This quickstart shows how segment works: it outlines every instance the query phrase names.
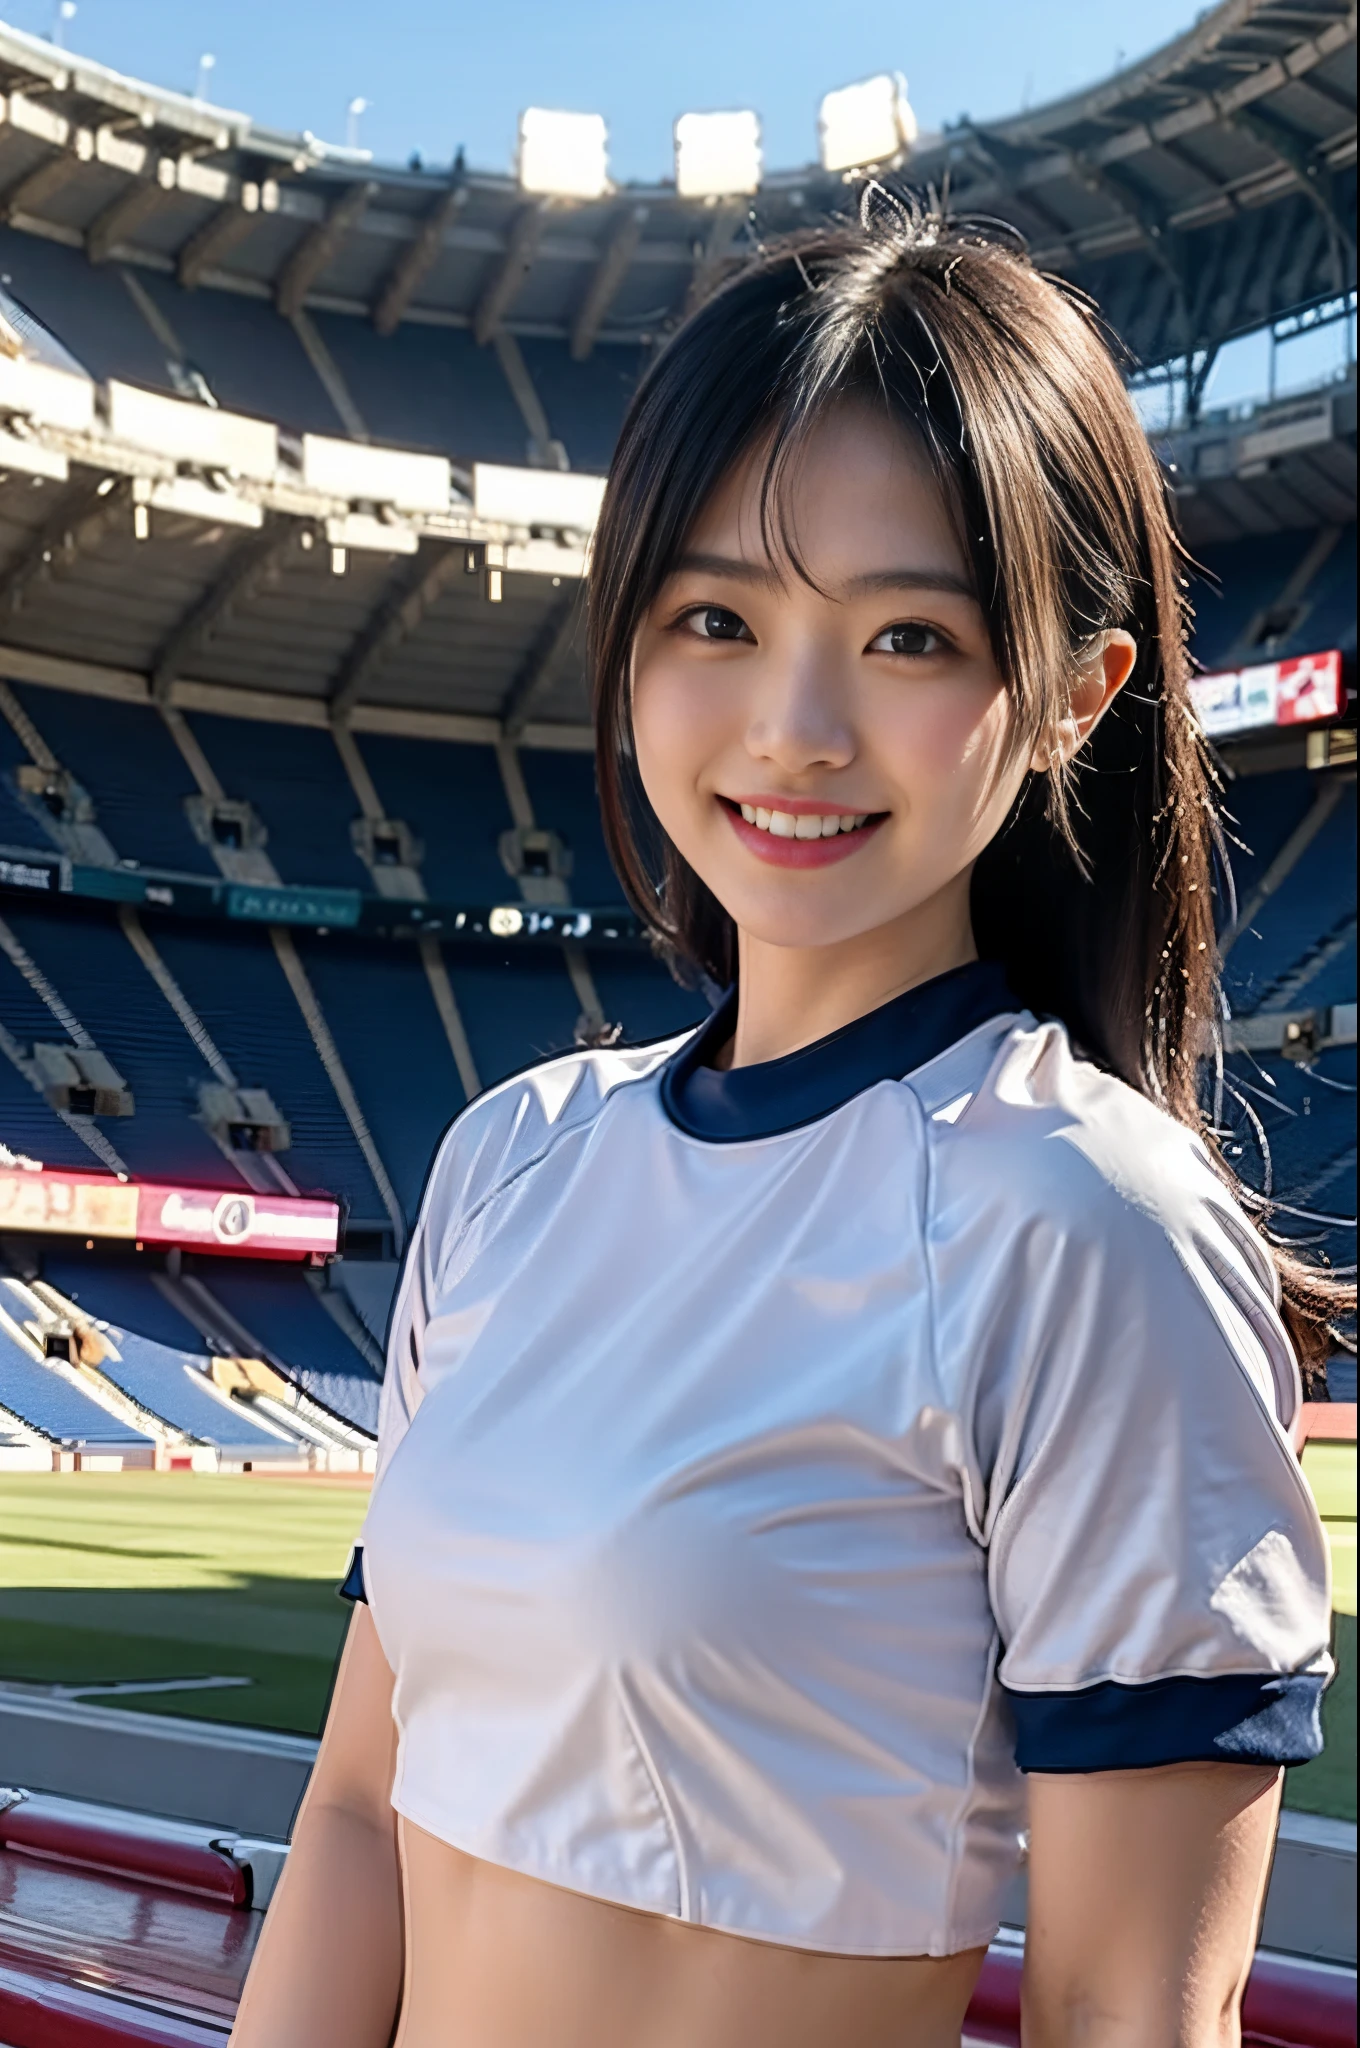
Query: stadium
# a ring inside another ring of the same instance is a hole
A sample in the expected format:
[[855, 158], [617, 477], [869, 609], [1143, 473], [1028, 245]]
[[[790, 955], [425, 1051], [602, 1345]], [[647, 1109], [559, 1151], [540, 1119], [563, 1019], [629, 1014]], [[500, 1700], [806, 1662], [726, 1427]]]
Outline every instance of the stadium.
[[[223, 2041], [310, 1761], [345, 1616], [332, 1595], [372, 1472], [387, 1313], [435, 1141], [466, 1100], [553, 1049], [651, 1039], [703, 1018], [713, 990], [678, 986], [655, 959], [609, 865], [597, 812], [581, 609], [582, 577], [614, 440], [636, 380], [694, 300], [751, 244], [846, 209], [867, 171], [1018, 230], [1039, 263], [1090, 294], [1119, 338], [1195, 562], [1195, 703], [1220, 760], [1234, 845], [1220, 913], [1228, 1011], [1216, 1112], [1233, 1165], [1273, 1204], [1276, 1229], [1353, 1270], [1355, 1199], [1355, 15], [1342, 0], [1221, 0], [1174, 42], [1086, 91], [1000, 121], [920, 135], [890, 80], [824, 109], [821, 162], [764, 172], [747, 129], [694, 127], [666, 184], [611, 185], [598, 122], [525, 114], [517, 175], [391, 166], [144, 84], [0, 25], [0, 1731], [0, 2003], [6, 2048]], [[1301, 1453], [1332, 1540], [1337, 1661], [1326, 1757], [1293, 1773], [1246, 2021], [1250, 2040], [1342, 2042], [1355, 1974], [1355, 1361], [1338, 1347]], [[974, 2005], [975, 2039], [1017, 2041], [1021, 1897]], [[1267, 374], [1247, 399], [1215, 404], [1216, 370], [1256, 348]]]

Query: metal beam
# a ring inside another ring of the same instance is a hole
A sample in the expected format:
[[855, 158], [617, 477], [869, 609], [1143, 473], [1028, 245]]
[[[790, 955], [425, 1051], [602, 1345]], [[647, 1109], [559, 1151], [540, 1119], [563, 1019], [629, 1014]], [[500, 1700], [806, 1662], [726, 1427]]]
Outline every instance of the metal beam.
[[1102, 197], [1135, 226], [1148, 253], [1172, 284], [1178, 305], [1183, 309], [1185, 301], [1185, 277], [1173, 251], [1178, 238], [1155, 203], [1105, 167], [1076, 152], [1071, 153], [1074, 176], [1092, 193]]
[[540, 467], [565, 469], [570, 467], [563, 444], [553, 438], [546, 411], [515, 337], [502, 327], [495, 331], [492, 341], [500, 366], [526, 426], [533, 448], [533, 459]]
[[98, 215], [87, 231], [85, 239], [86, 254], [92, 263], [104, 263], [139, 225], [159, 207], [167, 195], [155, 174], [134, 183]]
[[81, 161], [73, 149], [55, 153], [16, 180], [0, 198], [0, 219], [11, 224], [17, 215], [31, 212], [67, 183], [81, 169]]
[[179, 284], [190, 291], [199, 285], [207, 271], [245, 239], [260, 217], [259, 211], [251, 212], [236, 202], [221, 205], [184, 243], [178, 254], [177, 273]]
[[121, 517], [131, 488], [126, 479], [110, 485], [110, 480], [85, 477], [64, 491], [55, 507], [0, 579], [0, 611], [11, 613], [20, 609], [35, 583], [45, 579], [58, 561], [72, 562], [81, 549], [93, 545], [116, 516]]
[[[1333, 173], [1316, 159], [1314, 152], [1297, 132], [1262, 107], [1242, 107], [1226, 118], [1226, 124], [1248, 135], [1297, 175], [1301, 189], [1335, 236], [1354, 254], [1356, 249], [1355, 228]], [[1338, 290], [1345, 288], [1343, 282], [1338, 282]]]
[[310, 288], [330, 262], [344, 239], [355, 227], [379, 187], [376, 181], [366, 180], [351, 185], [332, 206], [324, 219], [308, 232], [286, 261], [280, 274], [276, 292], [277, 309], [286, 317], [291, 318], [303, 309]]
[[576, 591], [570, 591], [553, 607], [507, 692], [501, 711], [502, 730], [506, 739], [513, 742], [520, 738], [536, 706], [553, 679], [558, 665], [570, 646], [580, 622], [580, 615]]
[[705, 298], [719, 275], [738, 233], [748, 216], [750, 203], [744, 199], [721, 202], [716, 206], [707, 234], [695, 248], [693, 269], [685, 303], [686, 311], [691, 310]]
[[432, 557], [424, 551], [403, 563], [388, 586], [380, 603], [353, 641], [339, 669], [329, 698], [332, 723], [346, 722], [368, 683], [394, 651], [417, 630], [425, 615], [449, 581], [463, 570], [465, 549], [462, 543], [438, 546]]
[[645, 204], [628, 206], [617, 220], [604, 246], [573, 320], [570, 337], [570, 355], [575, 362], [587, 359], [638, 248], [649, 210]]
[[483, 347], [491, 340], [524, 284], [535, 262], [546, 222], [546, 207], [542, 202], [534, 201], [520, 209], [512, 222], [501, 259], [484, 288], [473, 316], [473, 331], [476, 342]]
[[374, 324], [380, 334], [389, 335], [398, 327], [419, 285], [438, 259], [446, 234], [468, 197], [466, 182], [460, 177], [428, 210], [413, 241], [395, 263], [385, 281], [373, 314]]
[[229, 613], [247, 598], [275, 570], [294, 543], [299, 527], [286, 517], [270, 521], [238, 542], [218, 576], [184, 614], [162, 645], [151, 672], [151, 693], [155, 703], [169, 704], [173, 683], [190, 668]]

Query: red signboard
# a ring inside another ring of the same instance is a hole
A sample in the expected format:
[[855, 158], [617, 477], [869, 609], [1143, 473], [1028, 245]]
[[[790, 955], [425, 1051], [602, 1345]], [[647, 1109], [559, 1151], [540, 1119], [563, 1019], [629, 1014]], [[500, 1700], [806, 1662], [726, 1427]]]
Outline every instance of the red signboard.
[[169, 1184], [124, 1181], [104, 1175], [67, 1172], [35, 1165], [0, 1167], [0, 1231], [134, 1241], [231, 1255], [284, 1258], [325, 1257], [338, 1249], [339, 1207], [332, 1201], [244, 1191], [224, 1191]]
[[1192, 701], [1207, 735], [1218, 737], [1271, 726], [1288, 726], [1338, 717], [1344, 706], [1341, 653], [1332, 650], [1279, 661], [1266, 662], [1235, 670], [1198, 677], [1189, 684]]

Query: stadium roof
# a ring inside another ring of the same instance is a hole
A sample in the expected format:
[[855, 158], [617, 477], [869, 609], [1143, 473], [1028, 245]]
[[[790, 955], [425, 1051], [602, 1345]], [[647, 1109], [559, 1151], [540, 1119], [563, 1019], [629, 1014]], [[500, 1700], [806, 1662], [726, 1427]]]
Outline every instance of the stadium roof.
[[[508, 177], [375, 169], [315, 143], [125, 79], [9, 30], [0, 33], [0, 256], [11, 271], [0, 299], [0, 675], [182, 710], [426, 737], [589, 747], [578, 592], [601, 485], [586, 472], [603, 469], [644, 350], [739, 236], [809, 220], [851, 195], [815, 169], [769, 177], [755, 202], [702, 207], [665, 188], [628, 187], [600, 204], [530, 201]], [[1143, 357], [1255, 326], [1289, 305], [1321, 318], [1354, 277], [1355, 18], [1335, 0], [1228, 0], [1172, 45], [1088, 92], [987, 128], [964, 124], [920, 147], [909, 174], [1024, 229], [1040, 257], [1086, 285]], [[1357, 492], [1354, 379], [1239, 416], [1210, 415], [1167, 445], [1191, 545], [1350, 522]]]
[[[362, 316], [387, 333], [404, 321], [468, 328], [484, 343], [498, 330], [568, 339], [578, 359], [598, 342], [651, 338], [682, 310], [695, 282], [746, 236], [774, 234], [825, 215], [847, 199], [843, 182], [809, 166], [767, 176], [755, 201], [708, 204], [679, 198], [673, 185], [627, 185], [592, 203], [527, 198], [512, 178], [454, 166], [445, 171], [376, 167], [366, 156], [125, 78], [12, 29], [0, 29], [0, 217], [23, 230], [82, 247], [95, 264], [116, 258], [176, 275], [181, 284], [270, 298], [286, 316], [307, 308]], [[999, 216], [1023, 230], [1040, 263], [1068, 274], [1094, 294], [1140, 360], [1152, 363], [1229, 338], [1288, 308], [1350, 288], [1355, 276], [1355, 12], [1347, 0], [1223, 0], [1182, 37], [1089, 90], [1003, 121], [957, 124], [923, 141], [901, 175], [914, 185], [947, 191], [958, 210]]]

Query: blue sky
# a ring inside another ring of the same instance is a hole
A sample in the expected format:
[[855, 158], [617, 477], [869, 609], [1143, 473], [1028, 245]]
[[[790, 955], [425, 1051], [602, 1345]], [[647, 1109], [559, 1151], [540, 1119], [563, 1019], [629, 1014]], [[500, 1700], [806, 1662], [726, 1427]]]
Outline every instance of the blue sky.
[[[466, 0], [291, 0], [82, 0], [62, 31], [68, 47], [160, 85], [193, 91], [201, 54], [212, 53], [211, 98], [264, 122], [344, 142], [347, 104], [357, 95], [368, 100], [359, 139], [383, 161], [403, 161], [417, 149], [431, 165], [446, 162], [460, 141], [477, 167], [509, 169], [518, 110], [527, 103], [601, 112], [610, 124], [614, 175], [647, 178], [669, 173], [671, 122], [683, 111], [749, 106], [763, 118], [767, 164], [792, 167], [814, 155], [816, 108], [822, 92], [880, 70], [903, 70], [922, 126], [933, 127], [966, 111], [977, 119], [1003, 115], [1085, 86], [1187, 28], [1194, 9], [1180, 0], [952, 0], [948, 4], [853, 7], [811, 0], [589, 0], [585, 6], [518, 0], [473, 6]], [[0, 0], [0, 12], [19, 29], [49, 35], [60, 0]]]

